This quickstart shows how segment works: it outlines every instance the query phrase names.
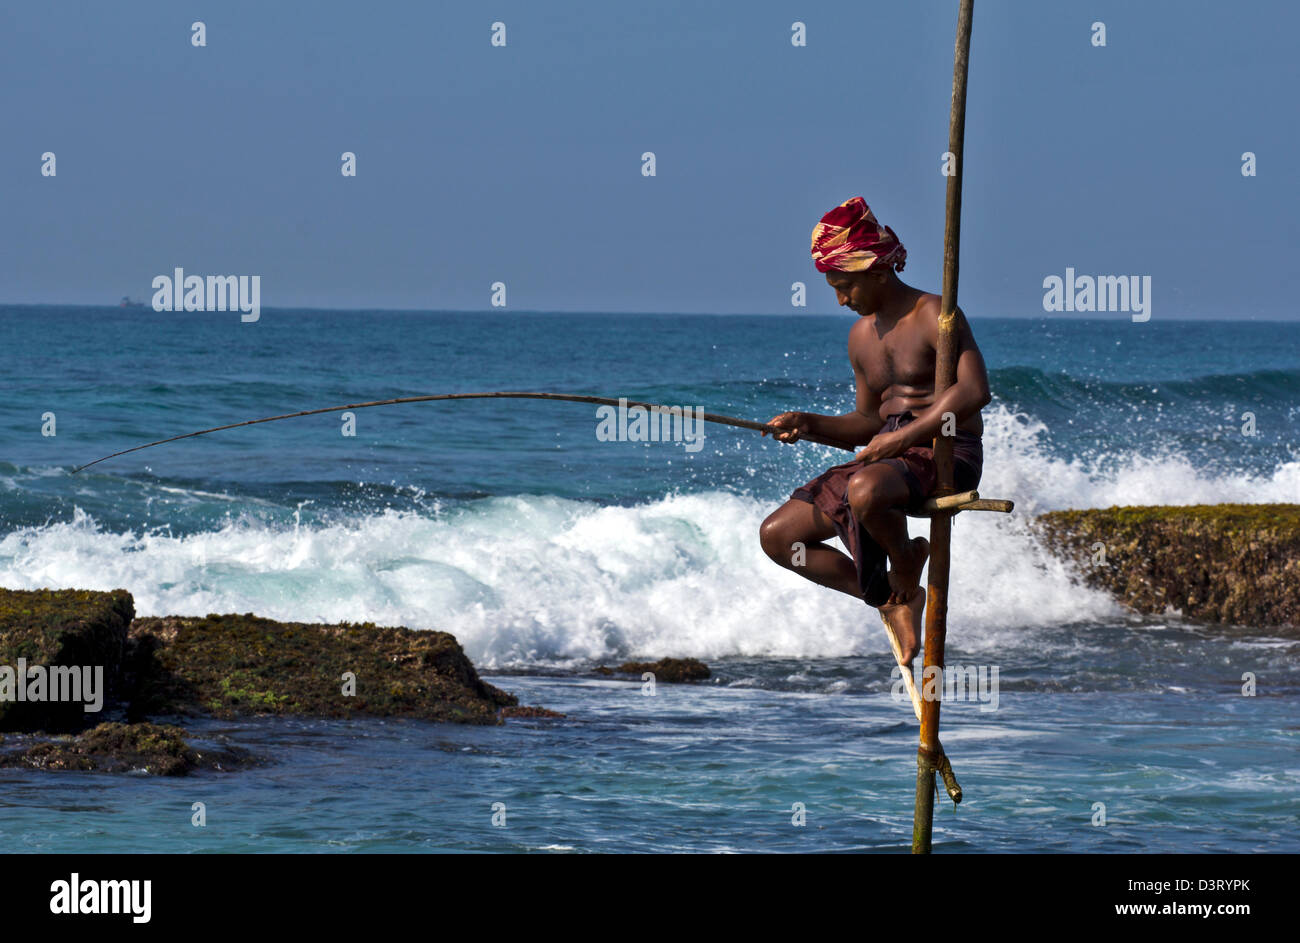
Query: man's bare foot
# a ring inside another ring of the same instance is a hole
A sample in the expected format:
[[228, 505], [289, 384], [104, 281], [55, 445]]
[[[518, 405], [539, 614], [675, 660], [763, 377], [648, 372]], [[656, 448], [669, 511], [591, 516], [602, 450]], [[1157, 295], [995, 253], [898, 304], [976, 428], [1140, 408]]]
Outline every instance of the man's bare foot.
[[906, 603], [887, 604], [880, 606], [880, 611], [888, 626], [893, 632], [898, 642], [901, 655], [901, 664], [909, 667], [919, 651], [921, 646], [923, 626], [923, 615], [926, 598], [926, 591], [918, 585]]
[[929, 542], [923, 537], [916, 537], [907, 545], [910, 552], [907, 559], [895, 561], [891, 558], [891, 566], [888, 573], [888, 579], [893, 591], [887, 602], [890, 606], [912, 602], [914, 590], [919, 587], [921, 572], [928, 558]]

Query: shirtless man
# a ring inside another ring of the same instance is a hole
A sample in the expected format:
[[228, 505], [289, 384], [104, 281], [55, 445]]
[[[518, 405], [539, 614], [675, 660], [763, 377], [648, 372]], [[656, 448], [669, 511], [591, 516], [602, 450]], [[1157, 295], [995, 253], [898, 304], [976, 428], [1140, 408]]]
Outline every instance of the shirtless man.
[[[907, 254], [890, 228], [880, 226], [863, 200], [858, 196], [825, 215], [813, 234], [813, 257], [839, 301], [859, 316], [849, 333], [848, 354], [856, 385], [855, 410], [840, 416], [786, 411], [769, 422], [784, 431], [773, 436], [789, 444], [809, 433], [865, 446], [852, 461], [832, 468], [800, 489], [763, 522], [759, 536], [764, 550], [774, 561], [815, 582], [862, 599], [882, 610], [897, 634], [905, 664], [910, 665], [920, 648], [925, 592], [919, 581], [930, 548], [923, 536], [909, 540], [905, 509], [922, 501], [937, 486], [932, 444], [949, 412], [955, 417], [954, 486], [958, 492], [976, 487], [982, 470], [982, 408], [991, 401], [985, 364], [963, 313], [957, 312], [958, 359], [955, 383], [936, 398], [934, 383], [940, 297], [905, 284], [897, 277]], [[838, 535], [850, 550], [851, 558], [822, 542]]]

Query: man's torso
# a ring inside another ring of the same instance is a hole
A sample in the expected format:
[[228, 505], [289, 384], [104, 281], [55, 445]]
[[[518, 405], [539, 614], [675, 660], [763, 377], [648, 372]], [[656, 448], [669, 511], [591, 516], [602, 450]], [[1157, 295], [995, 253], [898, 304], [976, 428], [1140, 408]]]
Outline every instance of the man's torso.
[[[880, 399], [880, 417], [882, 421], [895, 414], [909, 410], [917, 416], [933, 403], [939, 297], [925, 292], [921, 295], [913, 309], [893, 323], [878, 321], [875, 315], [862, 316], [851, 331], [849, 349], [871, 389]], [[958, 428], [980, 436], [983, 431], [982, 416], [977, 412], [958, 423]]]

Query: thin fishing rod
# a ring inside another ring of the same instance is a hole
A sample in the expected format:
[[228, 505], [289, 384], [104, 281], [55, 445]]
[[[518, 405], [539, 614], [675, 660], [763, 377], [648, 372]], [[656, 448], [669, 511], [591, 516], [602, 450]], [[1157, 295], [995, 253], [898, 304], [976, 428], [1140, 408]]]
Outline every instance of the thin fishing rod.
[[[233, 423], [170, 437], [115, 452], [74, 468], [72, 474], [108, 459], [143, 449], [182, 439], [243, 426], [329, 412], [397, 404], [447, 400], [501, 398], [556, 400], [614, 406], [639, 407], [651, 412], [676, 414], [684, 412], [682, 407], [669, 407], [656, 404], [586, 395], [537, 392], [500, 391], [428, 395], [371, 401], [303, 411]], [[702, 413], [699, 417], [706, 421], [756, 431], [771, 433], [783, 431], [767, 424], [711, 413]], [[856, 451], [858, 447], [834, 439], [811, 434], [804, 434], [799, 438], [848, 451]]]

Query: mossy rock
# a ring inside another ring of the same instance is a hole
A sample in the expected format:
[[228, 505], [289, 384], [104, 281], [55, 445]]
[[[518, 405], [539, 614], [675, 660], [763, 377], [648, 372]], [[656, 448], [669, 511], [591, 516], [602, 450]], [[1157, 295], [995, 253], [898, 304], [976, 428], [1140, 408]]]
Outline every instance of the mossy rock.
[[566, 714], [537, 706], [507, 706], [500, 709], [500, 717], [505, 718], [534, 719], [566, 719]]
[[1075, 564], [1085, 584], [1107, 590], [1128, 607], [1143, 613], [1161, 613], [1172, 607], [1192, 619], [1257, 627], [1300, 626], [1300, 504], [1226, 504], [1216, 505], [1132, 507], [1048, 512], [1033, 521], [1045, 544], [1057, 555]]
[[0, 766], [45, 770], [62, 770], [128, 772], [142, 771], [153, 775], [172, 776], [185, 775], [197, 769], [231, 770], [259, 762], [243, 750], [198, 751], [185, 740], [185, 731], [179, 727], [150, 724], [103, 723], [77, 736], [37, 743], [26, 750], [0, 755]]
[[656, 683], [683, 683], [704, 680], [712, 676], [707, 664], [693, 658], [678, 659], [674, 658], [664, 658], [654, 662], [626, 662], [613, 669], [603, 666], [594, 669], [600, 674], [611, 675], [616, 673], [640, 676], [646, 672], [654, 673]]
[[[447, 633], [361, 623], [323, 624], [277, 622], [250, 614], [214, 614], [199, 618], [170, 617], [137, 619], [131, 627], [132, 715], [201, 714], [229, 717], [263, 714], [344, 717], [359, 714], [481, 724], [500, 723], [499, 708], [517, 705], [517, 698], [482, 681], [454, 637]], [[355, 694], [344, 694], [344, 673], [355, 675]]]
[[[106, 698], [113, 695], [118, 685], [134, 608], [130, 594], [124, 590], [101, 592], [81, 590], [22, 590], [0, 589], [0, 664], [16, 671], [22, 658], [27, 667], [103, 667]], [[0, 730], [78, 731], [99, 720], [99, 715], [86, 713], [82, 702], [55, 702], [0, 700]]]

